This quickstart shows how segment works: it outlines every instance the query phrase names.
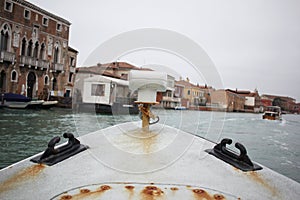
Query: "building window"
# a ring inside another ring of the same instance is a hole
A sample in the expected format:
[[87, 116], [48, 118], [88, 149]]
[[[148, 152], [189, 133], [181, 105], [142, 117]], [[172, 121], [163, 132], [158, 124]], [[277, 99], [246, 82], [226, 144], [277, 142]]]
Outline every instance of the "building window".
[[4, 9], [9, 12], [12, 12], [13, 8], [13, 3], [10, 1], [5, 1]]
[[49, 79], [48, 75], [45, 75], [44, 80], [44, 85], [49, 85]]
[[72, 57], [70, 57], [70, 65], [71, 67], [75, 67], [75, 59]]
[[18, 78], [18, 74], [16, 70], [13, 70], [11, 73], [11, 82], [17, 82]]
[[7, 51], [9, 47], [10, 39], [10, 29], [8, 25], [6, 24], [4, 24], [1, 31], [0, 42], [0, 50], [2, 50]]
[[21, 51], [21, 55], [24, 56], [26, 55], [26, 39], [24, 38], [23, 37]]
[[28, 44], [27, 52], [27, 56], [31, 57], [32, 55], [33, 43], [31, 39]]
[[45, 57], [45, 45], [46, 44], [42, 43], [40, 51], [39, 59], [44, 60], [46, 59], [44, 59]]
[[58, 30], [56, 31], [62, 31], [62, 24], [61, 23], [57, 23], [56, 29]]
[[58, 42], [55, 43], [54, 56], [54, 63], [59, 63], [60, 57], [60, 47]]
[[92, 84], [91, 92], [91, 96], [104, 96], [105, 92], [105, 85], [103, 84]]
[[68, 80], [71, 84], [72, 81], [73, 73], [69, 73], [69, 80]]
[[38, 54], [39, 44], [40, 43], [36, 42], [34, 48], [33, 52], [33, 56], [34, 58], [38, 58]]
[[44, 17], [43, 16], [42, 23], [44, 26], [48, 26], [49, 20], [48, 18]]
[[30, 19], [31, 15], [31, 12], [30, 11], [25, 9], [24, 12], [24, 18], [26, 19]]
[[8, 39], [9, 37], [7, 32], [4, 32], [2, 29], [1, 34], [1, 42], [0, 40], [1, 44], [0, 50], [2, 50], [7, 51], [8, 47], [7, 49], [8, 43]]

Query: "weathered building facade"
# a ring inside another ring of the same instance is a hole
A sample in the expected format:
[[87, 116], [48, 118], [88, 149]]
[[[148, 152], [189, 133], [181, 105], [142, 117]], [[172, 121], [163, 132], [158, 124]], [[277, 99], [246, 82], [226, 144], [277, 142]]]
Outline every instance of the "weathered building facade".
[[44, 99], [51, 94], [54, 96], [72, 95], [73, 84], [78, 51], [69, 47], [69, 40], [70, 22], [62, 18], [32, 4], [23, 0], [0, 0], [0, 38], [0, 91], [22, 94], [28, 97]]

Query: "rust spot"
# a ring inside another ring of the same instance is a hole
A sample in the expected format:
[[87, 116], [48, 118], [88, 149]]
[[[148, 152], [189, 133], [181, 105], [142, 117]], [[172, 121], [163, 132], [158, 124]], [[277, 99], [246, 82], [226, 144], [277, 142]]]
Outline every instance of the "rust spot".
[[4, 192], [4, 191], [12, 189], [13, 186], [16, 185], [20, 184], [20, 182], [26, 181], [30, 179], [36, 178], [42, 171], [45, 167], [45, 165], [41, 164], [36, 164], [24, 169], [19, 172], [18, 172], [10, 178], [0, 184], [0, 193]]
[[103, 191], [108, 190], [112, 188], [108, 185], [103, 185], [99, 188]]
[[218, 200], [222, 200], [226, 198], [222, 195], [220, 194], [215, 194], [214, 197], [214, 199]]
[[82, 189], [81, 188], [80, 193], [89, 193], [91, 191], [88, 189]]
[[110, 187], [112, 186], [107, 185], [104, 185], [100, 186], [100, 188], [94, 191], [92, 191], [88, 189], [84, 188], [79, 190], [79, 193], [72, 196], [70, 195], [65, 195], [61, 197], [61, 198], [69, 196], [72, 198], [70, 199], [76, 199], [74, 200], [78, 199], [79, 200], [87, 198], [99, 198], [99, 196], [103, 194], [106, 191], [112, 188]]
[[171, 187], [170, 189], [173, 191], [175, 191], [180, 190], [176, 187]]
[[132, 190], [136, 187], [129, 185], [124, 187], [129, 190]]
[[193, 192], [199, 194], [206, 193], [204, 190], [200, 189], [193, 189]]
[[195, 189], [191, 190], [193, 191], [195, 199], [203, 199], [210, 200], [214, 200], [214, 198], [209, 195], [205, 190], [201, 189]]
[[60, 198], [62, 200], [67, 200], [72, 199], [72, 196], [70, 195], [65, 195]]
[[147, 186], [143, 189], [145, 190], [142, 190], [142, 191], [143, 196], [144, 194], [143, 199], [156, 199], [153, 197], [159, 197], [163, 195], [164, 193], [161, 189], [153, 185], [149, 186]]

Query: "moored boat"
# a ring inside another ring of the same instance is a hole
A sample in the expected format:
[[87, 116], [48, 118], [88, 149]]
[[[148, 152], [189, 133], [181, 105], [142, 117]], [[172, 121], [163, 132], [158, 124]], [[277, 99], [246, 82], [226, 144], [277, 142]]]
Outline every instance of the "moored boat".
[[29, 98], [23, 95], [12, 93], [3, 93], [2, 95], [1, 93], [2, 102], [2, 106], [8, 107], [10, 108], [23, 109], [25, 108], [30, 104], [31, 98]]
[[184, 106], [177, 106], [173, 109], [178, 110], [185, 110], [188, 109]]
[[41, 108], [41, 107], [44, 102], [44, 100], [33, 100], [31, 101], [30, 101], [26, 108], [31, 109], [37, 109]]
[[45, 109], [49, 109], [57, 105], [58, 103], [58, 101], [44, 101], [41, 106], [41, 108]]

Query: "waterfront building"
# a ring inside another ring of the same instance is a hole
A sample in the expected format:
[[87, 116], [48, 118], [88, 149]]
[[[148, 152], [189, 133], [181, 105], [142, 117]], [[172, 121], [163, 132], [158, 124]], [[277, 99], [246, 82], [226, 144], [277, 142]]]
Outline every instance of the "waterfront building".
[[163, 108], [170, 109], [174, 109], [181, 106], [181, 97], [180, 97], [176, 95], [175, 86], [175, 78], [172, 76], [168, 75], [167, 78], [167, 91], [162, 93], [162, 97], [160, 98], [159, 91], [157, 96], [158, 98], [158, 102], [161, 102]]
[[198, 84], [196, 85], [190, 82], [191, 81], [187, 78], [186, 80], [181, 79], [178, 81], [176, 81], [175, 88], [175, 96], [181, 98], [181, 102], [182, 106], [183, 106], [190, 109], [200, 109], [200, 107], [205, 107], [207, 103], [210, 103], [210, 92], [213, 91], [213, 88], [209, 86], [205, 85], [206, 86], [201, 86]]
[[216, 90], [211, 92], [211, 104], [212, 110], [218, 110], [232, 112], [244, 112], [245, 98], [245, 97], [238, 94], [229, 90], [219, 89], [221, 90]]
[[226, 89], [227, 92], [229, 92], [237, 94], [244, 97], [245, 98], [244, 109], [247, 112], [261, 112], [263, 111], [261, 102], [261, 98], [260, 97], [257, 89], [256, 88], [254, 92], [252, 92], [248, 90], [240, 90], [236, 89], [234, 90], [230, 89]]
[[273, 106], [277, 106], [281, 107], [282, 111], [287, 112], [293, 113], [295, 112], [299, 112], [297, 111], [298, 107], [295, 99], [290, 97], [284, 96], [274, 95], [264, 94], [261, 96], [262, 100], [266, 101], [270, 101]]
[[48, 98], [50, 94], [53, 96], [71, 96], [73, 92], [74, 75], [75, 71], [77, 56], [78, 52], [69, 46], [69, 35], [71, 23], [64, 19], [33, 4], [23, 0], [0, 0], [0, 38], [0, 88], [1, 92], [9, 92], [21, 94], [31, 98], [38, 98], [43, 99]]

